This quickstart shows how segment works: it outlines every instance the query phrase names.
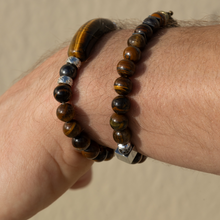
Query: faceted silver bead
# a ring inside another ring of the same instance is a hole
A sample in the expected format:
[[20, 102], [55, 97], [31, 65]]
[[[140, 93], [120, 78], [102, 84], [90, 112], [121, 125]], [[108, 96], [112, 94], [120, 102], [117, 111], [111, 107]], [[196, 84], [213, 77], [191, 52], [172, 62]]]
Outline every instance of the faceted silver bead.
[[73, 56], [72, 56], [68, 57], [68, 58], [66, 62], [70, 64], [74, 64], [78, 69], [81, 65], [81, 61], [77, 58]]
[[73, 85], [73, 81], [72, 78], [71, 78], [68, 76], [61, 76], [60, 78], [59, 76], [58, 83], [59, 84], [67, 84], [71, 86]]
[[126, 143], [128, 144], [118, 144], [118, 148], [121, 153], [123, 154], [127, 154], [132, 150], [132, 146], [131, 143]]

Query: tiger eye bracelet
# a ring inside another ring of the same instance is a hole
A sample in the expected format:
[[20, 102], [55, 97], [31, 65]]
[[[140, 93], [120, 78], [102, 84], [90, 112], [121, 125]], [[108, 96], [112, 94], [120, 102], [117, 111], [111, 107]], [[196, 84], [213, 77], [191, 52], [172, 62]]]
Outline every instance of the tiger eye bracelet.
[[124, 59], [120, 60], [117, 66], [117, 71], [120, 77], [115, 80], [114, 84], [114, 88], [118, 96], [113, 99], [112, 104], [112, 108], [114, 112], [110, 119], [110, 126], [114, 129], [113, 133], [113, 137], [118, 146], [115, 152], [118, 159], [131, 164], [141, 163], [145, 161], [147, 157], [137, 152], [136, 148], [131, 142], [131, 131], [128, 127], [128, 119], [126, 115], [130, 108], [130, 101], [127, 96], [132, 90], [132, 83], [130, 77], [135, 74], [135, 70], [136, 64], [141, 58], [141, 52], [145, 47], [147, 43], [155, 32], [159, 29], [163, 27], [173, 26], [177, 26], [176, 22], [172, 18], [173, 12], [171, 11], [169, 12], [159, 11], [154, 13], [145, 19], [142, 24], [141, 24], [135, 28], [134, 32], [127, 42], [127, 46], [124, 51], [123, 54]]

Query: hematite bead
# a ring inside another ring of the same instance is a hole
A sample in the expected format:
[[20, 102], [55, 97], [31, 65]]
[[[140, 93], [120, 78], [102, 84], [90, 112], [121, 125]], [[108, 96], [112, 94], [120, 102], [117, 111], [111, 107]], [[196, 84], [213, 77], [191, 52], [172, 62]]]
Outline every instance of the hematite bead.
[[58, 80], [58, 84], [68, 84], [66, 85], [72, 86], [73, 85], [73, 81], [71, 77], [67, 76], [60, 76]]
[[141, 52], [139, 48], [131, 46], [129, 46], [126, 48], [125, 49], [123, 53], [124, 58], [135, 62], [139, 61], [141, 57]]
[[132, 76], [135, 72], [135, 64], [131, 61], [127, 59], [124, 59], [120, 61], [119, 62], [117, 66], [117, 71], [119, 74], [120, 75], [124, 77], [128, 77]]
[[155, 12], [157, 13], [152, 13], [154, 14], [150, 15], [157, 18], [159, 22], [161, 27], [165, 26], [165, 21], [166, 23], [165, 16], [165, 15], [160, 12]]
[[116, 79], [114, 83], [114, 88], [116, 92], [120, 95], [126, 95], [130, 93], [132, 89], [132, 83], [130, 79], [125, 77], [120, 77]]
[[126, 129], [128, 125], [128, 118], [124, 115], [119, 115], [115, 113], [113, 113], [110, 119], [110, 124], [113, 129], [117, 131], [120, 131]]
[[72, 139], [72, 143], [73, 147], [77, 148], [79, 150], [86, 150], [89, 146], [91, 141], [89, 137], [84, 133], [86, 132], [82, 132], [74, 138]]
[[59, 119], [65, 122], [71, 121], [74, 117], [75, 113], [74, 109], [72, 105], [68, 103], [64, 103], [60, 105], [57, 109], [56, 114]]
[[145, 46], [146, 45], [144, 36], [140, 35], [142, 34], [134, 33], [128, 40], [127, 42], [128, 46], [133, 46], [139, 48], [141, 51]]
[[69, 137], [74, 138], [81, 133], [82, 129], [80, 125], [74, 120], [67, 122], [63, 125], [63, 131], [65, 135]]
[[65, 84], [61, 84], [57, 86], [54, 90], [54, 96], [57, 101], [62, 103], [67, 102], [69, 101], [72, 95], [71, 87], [69, 85]]
[[101, 162], [105, 160], [107, 156], [107, 153], [106, 148], [100, 145], [100, 151], [97, 157], [93, 159], [93, 160], [97, 162]]
[[127, 127], [125, 130], [121, 131], [114, 131], [113, 133], [113, 137], [116, 143], [121, 144], [125, 144], [129, 142], [130, 142], [131, 138], [131, 133], [129, 129]]
[[85, 150], [81, 152], [83, 156], [89, 159], [93, 159], [97, 157], [99, 155], [100, 149], [99, 145], [94, 141], [92, 139], [91, 142], [88, 148]]
[[148, 16], [143, 22], [143, 24], [145, 24], [149, 25], [152, 29], [154, 31], [156, 31], [160, 26], [160, 24], [156, 17], [150, 16]]
[[77, 75], [77, 67], [74, 65], [68, 64], [68, 63], [64, 65], [63, 65], [60, 70], [60, 76], [68, 76], [72, 78], [72, 80], [73, 78], [74, 80]]
[[106, 147], [107, 154], [107, 158], [106, 156], [105, 161], [107, 161], [111, 160], [114, 156], [114, 150], [110, 148]]
[[130, 108], [130, 102], [128, 98], [124, 96], [118, 96], [114, 98], [112, 102], [112, 107], [115, 113], [116, 112], [118, 114], [124, 114], [128, 112]]
[[147, 40], [151, 38], [153, 34], [153, 30], [152, 29], [149, 25], [145, 24], [140, 24], [142, 25], [137, 26], [134, 32], [135, 33], [141, 34], [141, 35], [145, 37], [145, 41], [147, 44]]

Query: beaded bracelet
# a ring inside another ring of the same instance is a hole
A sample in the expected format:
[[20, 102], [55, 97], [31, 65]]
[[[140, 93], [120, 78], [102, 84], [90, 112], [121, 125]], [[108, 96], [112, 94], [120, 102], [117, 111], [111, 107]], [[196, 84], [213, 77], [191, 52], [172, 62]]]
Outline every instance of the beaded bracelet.
[[114, 154], [114, 150], [110, 148], [102, 146], [97, 143], [89, 138], [87, 134], [83, 131], [79, 123], [75, 119], [75, 113], [74, 108], [69, 102], [72, 96], [72, 91], [71, 86], [73, 85], [73, 81], [77, 75], [77, 71], [81, 64], [81, 63], [88, 59], [91, 51], [97, 41], [105, 34], [116, 29], [115, 25], [112, 21], [105, 19], [93, 19], [84, 24], [77, 32], [74, 36], [69, 47], [68, 51], [68, 55], [67, 64], [63, 65], [60, 70], [60, 77], [58, 80], [58, 86], [54, 90], [54, 96], [56, 100], [62, 104], [58, 107], [56, 112], [57, 116], [60, 120], [66, 122], [63, 126], [63, 131], [66, 136], [72, 138], [72, 145], [87, 158], [96, 161], [96, 162], [107, 161], [113, 158]]
[[134, 32], [127, 42], [128, 47], [123, 52], [124, 59], [120, 61], [117, 66], [117, 71], [120, 77], [115, 80], [114, 85], [114, 89], [119, 95], [113, 99], [112, 103], [112, 107], [115, 113], [113, 113], [110, 119], [110, 126], [114, 129], [113, 133], [113, 137], [118, 146], [115, 152], [118, 159], [119, 159], [130, 164], [141, 163], [145, 161], [147, 157], [137, 152], [136, 148], [131, 142], [131, 132], [128, 126], [128, 119], [125, 114], [129, 111], [130, 105], [129, 97], [125, 96], [130, 93], [132, 89], [132, 83], [129, 77], [133, 76], [135, 72], [135, 63], [139, 61], [141, 57], [141, 52], [145, 47], [148, 41], [157, 30], [162, 27], [177, 26], [177, 24], [172, 18], [173, 13], [171, 10], [170, 12], [158, 11], [145, 19], [141, 25], [137, 26]]

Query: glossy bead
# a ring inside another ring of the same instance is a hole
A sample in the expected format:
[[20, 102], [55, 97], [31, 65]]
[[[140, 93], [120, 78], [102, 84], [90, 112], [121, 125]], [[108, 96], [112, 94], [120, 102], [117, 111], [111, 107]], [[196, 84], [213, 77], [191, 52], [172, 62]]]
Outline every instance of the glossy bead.
[[74, 138], [81, 133], [82, 129], [80, 125], [75, 120], [71, 120], [73, 121], [67, 122], [63, 125], [63, 131], [65, 135], [69, 137]]
[[121, 154], [126, 155], [127, 155], [132, 151], [133, 147], [131, 143], [129, 142], [130, 143], [122, 144], [118, 144], [118, 150]]
[[120, 95], [126, 95], [130, 93], [132, 89], [132, 83], [130, 79], [125, 77], [120, 77], [116, 79], [114, 83], [114, 88], [116, 92]]
[[150, 15], [157, 18], [159, 22], [161, 27], [164, 27], [165, 25], [166, 20], [165, 19], [165, 15], [160, 12], [155, 12], [157, 13], [152, 13], [154, 14]]
[[153, 34], [153, 30], [152, 29], [149, 25], [144, 24], [140, 24], [142, 25], [137, 26], [134, 32], [135, 33], [141, 34], [141, 35], [145, 37], [145, 41], [147, 44], [147, 40], [151, 38]]
[[121, 131], [114, 131], [113, 133], [113, 137], [116, 143], [121, 144], [125, 144], [129, 142], [130, 142], [131, 138], [131, 133], [129, 129], [127, 127], [125, 130]]
[[74, 117], [75, 113], [74, 109], [72, 105], [68, 103], [64, 103], [60, 105], [57, 109], [56, 114], [58, 118], [62, 121], [66, 122], [71, 121]]
[[165, 27], [168, 23], [170, 18], [173, 14], [173, 12], [171, 11], [167, 12], [163, 11], [158, 11], [158, 13], [160, 13], [164, 15], [165, 19]]
[[81, 152], [83, 156], [89, 159], [93, 159], [97, 157], [99, 155], [100, 149], [100, 145], [95, 142], [96, 141], [91, 140], [89, 147], [85, 150]]
[[58, 84], [65, 84], [71, 86], [73, 85], [73, 82], [72, 78], [71, 78], [68, 76], [60, 76], [58, 80]]
[[117, 71], [119, 74], [120, 75], [124, 77], [129, 77], [134, 75], [135, 71], [135, 64], [131, 61], [127, 59], [124, 59], [120, 61], [119, 62], [117, 65]]
[[138, 162], [140, 163], [143, 163], [147, 158], [147, 156], [142, 155], [142, 159]]
[[90, 139], [85, 132], [82, 132], [74, 138], [72, 139], [72, 143], [73, 147], [74, 147], [79, 150], [86, 150], [89, 146], [91, 141]]
[[115, 113], [116, 112], [118, 114], [124, 114], [128, 112], [130, 108], [130, 102], [128, 98], [124, 96], [118, 96], [114, 98], [112, 102], [112, 107]]
[[114, 150], [110, 148], [106, 147], [107, 157], [106, 156], [105, 161], [107, 161], [111, 160], [114, 156]]
[[54, 90], [54, 96], [57, 101], [62, 103], [67, 102], [69, 101], [72, 95], [71, 87], [69, 85], [65, 84], [59, 84]]
[[126, 48], [125, 49], [123, 53], [124, 58], [132, 61], [135, 62], [139, 61], [141, 57], [141, 52], [139, 48], [131, 46], [129, 46]]
[[62, 66], [60, 70], [60, 76], [68, 76], [72, 78], [72, 79], [76, 79], [75, 78], [77, 75], [77, 67], [74, 65], [68, 64], [66, 64]]
[[128, 118], [124, 115], [119, 115], [115, 113], [113, 113], [110, 119], [110, 124], [113, 129], [117, 131], [120, 131], [125, 129], [126, 127], [127, 129], [128, 123]]
[[143, 156], [141, 155], [143, 154], [138, 153], [137, 154], [134, 159], [132, 163], [133, 164], [135, 164], [140, 162]]
[[127, 42], [128, 46], [133, 46], [139, 48], [140, 50], [144, 49], [144, 48], [146, 44], [144, 36], [140, 35], [142, 34], [134, 33], [128, 40]]
[[69, 56], [66, 62], [69, 64], [73, 65], [77, 67], [77, 69], [79, 69], [81, 65], [81, 60], [78, 58], [73, 56]]
[[160, 24], [156, 17], [150, 16], [148, 16], [143, 22], [143, 24], [145, 24], [149, 25], [152, 29], [154, 31], [156, 31], [160, 26]]
[[93, 159], [93, 160], [97, 162], [101, 162], [105, 160], [107, 157], [107, 153], [106, 148], [100, 145], [100, 151], [97, 157]]

